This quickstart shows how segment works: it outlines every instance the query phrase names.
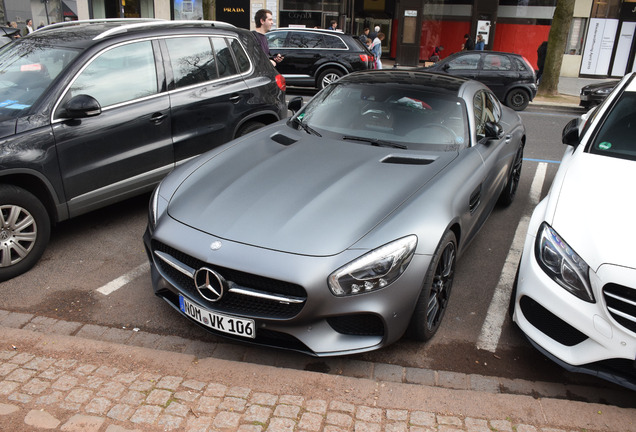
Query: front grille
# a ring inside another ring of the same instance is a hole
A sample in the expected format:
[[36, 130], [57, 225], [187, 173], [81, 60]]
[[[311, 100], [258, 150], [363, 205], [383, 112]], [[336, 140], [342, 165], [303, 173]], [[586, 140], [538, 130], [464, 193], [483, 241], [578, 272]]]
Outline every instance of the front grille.
[[636, 289], [616, 284], [611, 283], [604, 285], [603, 292], [604, 298], [607, 305], [607, 310], [614, 320], [630, 331], [636, 333]]
[[520, 300], [520, 305], [522, 313], [531, 324], [539, 330], [562, 345], [569, 346], [574, 346], [586, 340], [587, 336], [555, 315], [531, 298], [527, 296], [522, 296]]
[[358, 336], [384, 336], [384, 326], [382, 321], [379, 316], [371, 314], [358, 314], [356, 315], [349, 315], [333, 317], [327, 319], [328, 324], [337, 332], [342, 334]]
[[201, 297], [195, 286], [193, 279], [158, 258], [154, 260], [160, 273], [182, 292], [197, 300], [211, 310], [227, 313], [258, 318], [289, 319], [301, 312], [306, 300], [306, 292], [303, 287], [288, 282], [267, 278], [252, 274], [218, 266], [202, 261], [157, 241], [152, 241], [152, 250], [162, 252], [169, 255], [177, 261], [195, 270], [204, 267], [210, 268], [222, 276], [226, 281], [231, 282], [240, 288], [245, 288], [262, 293], [302, 299], [302, 303], [290, 303], [231, 292], [227, 292], [218, 302], [210, 302]]

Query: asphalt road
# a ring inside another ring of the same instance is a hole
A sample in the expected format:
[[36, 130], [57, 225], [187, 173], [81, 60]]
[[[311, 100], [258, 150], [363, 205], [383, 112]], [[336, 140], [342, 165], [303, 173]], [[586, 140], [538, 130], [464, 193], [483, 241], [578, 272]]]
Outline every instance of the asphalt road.
[[[523, 241], [525, 233], [519, 222], [531, 212], [538, 199], [547, 193], [565, 148], [560, 142], [561, 130], [568, 121], [576, 116], [576, 112], [535, 110], [531, 108], [521, 114], [527, 129], [528, 138], [521, 181], [515, 202], [508, 208], [496, 208], [479, 234], [459, 262], [451, 300], [441, 328], [433, 340], [426, 345], [405, 339], [389, 347], [378, 351], [346, 357], [343, 361], [364, 360], [398, 365], [539, 381], [578, 384], [596, 387], [613, 386], [590, 376], [567, 373], [535, 351], [510, 321], [505, 307], [491, 305], [496, 292], [508, 293], [512, 285], [506, 282], [515, 271], [518, 259], [510, 250], [514, 242]], [[53, 231], [50, 244], [43, 258], [36, 267], [26, 274], [1, 284], [0, 308], [67, 320], [121, 328], [135, 327], [150, 333], [179, 336], [190, 339], [213, 340], [217, 339], [191, 324], [153, 294], [146, 257], [141, 238], [145, 229], [149, 194], [61, 223]], [[298, 354], [281, 351], [278, 355], [292, 363], [298, 359]], [[302, 91], [305, 98], [312, 95]]]

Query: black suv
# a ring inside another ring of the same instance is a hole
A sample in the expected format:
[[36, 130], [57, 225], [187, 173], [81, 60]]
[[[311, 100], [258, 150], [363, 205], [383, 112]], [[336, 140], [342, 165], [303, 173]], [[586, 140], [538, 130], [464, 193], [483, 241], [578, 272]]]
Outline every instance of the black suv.
[[27, 271], [41, 256], [48, 242], [52, 224], [150, 190], [178, 164], [234, 138], [286, 117], [284, 78], [276, 72], [251, 33], [225, 23], [198, 21], [120, 20], [97, 22], [74, 22], [48, 26], [10, 44], [0, 50], [0, 180], [0, 280], [5, 280]]
[[425, 69], [429, 71], [436, 71], [469, 78], [479, 81], [488, 86], [502, 103], [517, 111], [524, 110], [537, 94], [536, 76], [532, 67], [524, 57], [518, 54], [489, 51], [466, 51], [454, 54]]
[[285, 78], [288, 85], [310, 87], [321, 89], [342, 76], [352, 72], [370, 69], [374, 69], [374, 56], [363, 43], [353, 36], [330, 30], [310, 29], [280, 28], [266, 34], [271, 54], [281, 54], [285, 59], [277, 65], [277, 69]]

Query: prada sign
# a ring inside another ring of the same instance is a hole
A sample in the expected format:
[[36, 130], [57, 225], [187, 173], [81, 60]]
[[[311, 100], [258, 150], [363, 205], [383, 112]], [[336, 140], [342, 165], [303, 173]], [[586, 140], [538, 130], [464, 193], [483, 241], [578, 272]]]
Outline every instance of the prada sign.
[[249, 29], [253, 17], [250, 16], [250, 5], [249, 0], [216, 0], [216, 19], [219, 21], [223, 21], [234, 25], [241, 28]]

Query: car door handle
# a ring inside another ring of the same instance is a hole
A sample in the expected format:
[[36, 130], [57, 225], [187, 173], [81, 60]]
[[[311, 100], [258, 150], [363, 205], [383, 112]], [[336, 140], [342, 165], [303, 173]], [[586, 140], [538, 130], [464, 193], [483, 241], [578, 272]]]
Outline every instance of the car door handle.
[[154, 113], [151, 117], [150, 121], [157, 124], [162, 122], [167, 116], [166, 114], [159, 112], [158, 113]]
[[510, 142], [512, 138], [512, 136], [510, 135], [506, 135], [505, 137], [505, 141], [508, 142]]
[[232, 103], [236, 103], [240, 100], [241, 96], [239, 95], [233, 95], [235, 96], [231, 96], [229, 99]]

